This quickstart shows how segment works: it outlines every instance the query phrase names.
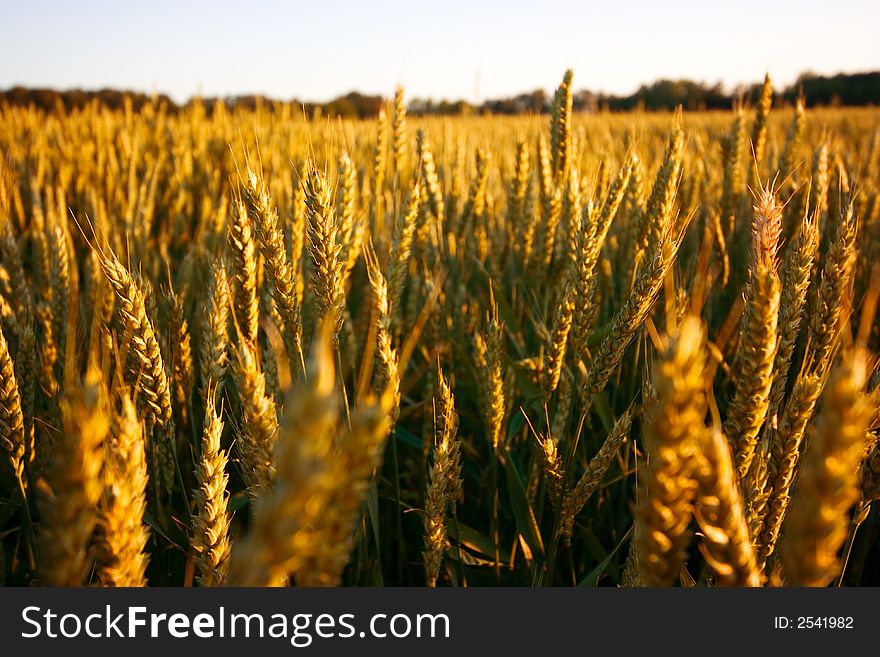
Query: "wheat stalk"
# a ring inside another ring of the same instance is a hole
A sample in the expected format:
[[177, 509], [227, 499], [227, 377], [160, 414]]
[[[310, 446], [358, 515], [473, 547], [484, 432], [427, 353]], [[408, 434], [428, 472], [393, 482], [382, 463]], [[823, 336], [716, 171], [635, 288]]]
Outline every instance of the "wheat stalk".
[[445, 552], [448, 547], [446, 524], [446, 516], [448, 508], [461, 499], [463, 492], [461, 474], [460, 442], [457, 436], [458, 418], [455, 408], [455, 399], [439, 365], [437, 371], [437, 392], [434, 403], [434, 458], [429, 470], [424, 513], [425, 547], [423, 554], [425, 569], [426, 585], [430, 587], [436, 586]]
[[728, 441], [718, 429], [703, 432], [701, 443], [701, 468], [697, 469], [700, 484], [698, 501], [695, 508], [695, 517], [702, 531], [701, 550], [721, 585], [734, 586], [761, 586], [761, 579], [740, 492], [739, 483]]
[[279, 326], [290, 363], [302, 364], [303, 359], [301, 341], [302, 330], [299, 304], [296, 289], [296, 280], [297, 274], [288, 258], [280, 225], [278, 213], [263, 179], [252, 171], [248, 171], [244, 194], [249, 219], [259, 242], [259, 246], [265, 265], [265, 271], [274, 304], [281, 321]]
[[51, 457], [47, 474], [48, 490], [40, 500], [42, 522], [40, 538], [43, 583], [52, 586], [82, 586], [90, 568], [89, 542], [98, 521], [97, 509], [102, 493], [103, 443], [109, 431], [110, 421], [105, 390], [99, 372], [90, 369], [82, 385], [66, 392], [61, 404], [63, 431]]
[[307, 230], [312, 267], [311, 272], [311, 279], [318, 307], [318, 317], [323, 321], [327, 321], [335, 326], [334, 339], [341, 328], [344, 314], [345, 294], [343, 279], [345, 264], [341, 258], [341, 246], [338, 242], [338, 222], [331, 200], [330, 188], [324, 175], [313, 166], [304, 182], [306, 193], [306, 203], [308, 218]]
[[98, 543], [99, 579], [104, 586], [138, 587], [147, 586], [146, 569], [149, 562], [147, 547], [150, 532], [144, 521], [147, 503], [146, 493], [148, 481], [144, 429], [142, 422], [137, 418], [135, 406], [127, 392], [119, 391], [116, 411], [112, 417], [108, 439], [104, 451], [103, 492], [99, 507], [99, 538]]
[[867, 375], [867, 356], [863, 349], [855, 348], [845, 354], [841, 362], [832, 372], [822, 398], [822, 407], [809, 440], [791, 509], [784, 526], [785, 535], [780, 549], [788, 583], [803, 586], [825, 586], [839, 573], [841, 566], [838, 553], [844, 542], [850, 522], [848, 514], [859, 498], [858, 470], [867, 446], [867, 426], [876, 410], [864, 392]]
[[692, 519], [698, 492], [698, 481], [695, 475], [695, 465], [700, 444], [706, 431], [704, 420], [707, 410], [705, 368], [704, 330], [699, 319], [689, 318], [670, 336], [662, 354], [658, 357], [652, 379], [653, 399], [646, 401], [644, 436], [648, 462], [639, 483], [634, 544], [640, 578], [648, 586], [664, 586], [672, 583], [686, 557], [685, 551], [689, 540], [688, 527]]
[[782, 207], [772, 189], [762, 189], [756, 197], [749, 283], [746, 293], [746, 304], [740, 334], [737, 385], [723, 425], [723, 432], [733, 444], [737, 471], [741, 480], [746, 477], [754, 455], [759, 433], [767, 412], [773, 369], [777, 346], [777, 328], [781, 290], [777, 269], [777, 248], [781, 229]]
[[226, 469], [228, 456], [220, 447], [224, 424], [218, 415], [214, 400], [214, 394], [212, 390], [207, 397], [206, 416], [201, 445], [201, 453], [196, 468], [196, 478], [198, 485], [193, 494], [196, 511], [193, 517], [192, 545], [197, 555], [196, 559], [200, 585], [205, 587], [222, 585], [228, 572], [231, 548], [230, 535], [231, 516], [228, 510], [228, 476]]

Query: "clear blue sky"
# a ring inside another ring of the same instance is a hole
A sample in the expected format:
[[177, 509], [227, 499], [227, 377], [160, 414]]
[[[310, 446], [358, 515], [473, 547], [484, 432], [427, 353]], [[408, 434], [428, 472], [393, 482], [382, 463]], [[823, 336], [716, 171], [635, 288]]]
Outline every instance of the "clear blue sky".
[[177, 101], [198, 93], [205, 95], [261, 93], [275, 97], [322, 101], [351, 90], [388, 95], [399, 81], [405, 85], [408, 97], [484, 99], [540, 88], [553, 89], [568, 66], [575, 69], [575, 87], [618, 93], [631, 93], [639, 84], [666, 76], [730, 84], [759, 80], [767, 70], [780, 86], [791, 82], [803, 70], [830, 73], [880, 69], [878, 38], [880, 4], [877, 0], [787, 1], [606, 0], [602, 2], [553, 0], [311, 1], [93, 1], [0, 0], [0, 89], [16, 85], [97, 88], [106, 86], [168, 93]]

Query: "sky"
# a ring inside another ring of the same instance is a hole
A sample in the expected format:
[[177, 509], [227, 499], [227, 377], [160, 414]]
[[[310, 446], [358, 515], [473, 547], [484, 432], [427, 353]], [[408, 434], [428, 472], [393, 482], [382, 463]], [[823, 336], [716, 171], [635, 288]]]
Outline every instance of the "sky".
[[410, 98], [485, 100], [538, 89], [553, 90], [568, 67], [575, 70], [575, 88], [623, 94], [662, 77], [734, 84], [759, 81], [768, 71], [778, 87], [791, 83], [803, 71], [829, 74], [880, 69], [876, 31], [880, 21], [880, 4], [877, 0], [783, 1], [606, 0], [602, 2], [553, 0], [392, 0], [226, 1], [93, 1], [0, 0], [0, 89], [18, 85], [94, 89], [106, 87], [168, 94], [178, 102], [197, 94], [207, 96], [255, 93], [286, 100], [325, 101], [352, 90], [388, 96], [399, 82]]

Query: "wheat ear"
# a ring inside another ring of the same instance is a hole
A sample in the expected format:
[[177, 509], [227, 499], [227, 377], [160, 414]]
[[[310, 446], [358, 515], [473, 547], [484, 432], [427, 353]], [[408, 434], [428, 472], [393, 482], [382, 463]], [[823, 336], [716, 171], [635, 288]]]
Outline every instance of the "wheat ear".
[[867, 375], [867, 354], [862, 348], [856, 347], [844, 354], [841, 362], [832, 372], [822, 398], [821, 409], [810, 435], [790, 512], [785, 522], [781, 554], [788, 583], [801, 586], [826, 586], [840, 571], [841, 564], [838, 553], [844, 542], [850, 523], [849, 513], [859, 497], [858, 471], [867, 447], [867, 428], [875, 412], [874, 406], [864, 391]]

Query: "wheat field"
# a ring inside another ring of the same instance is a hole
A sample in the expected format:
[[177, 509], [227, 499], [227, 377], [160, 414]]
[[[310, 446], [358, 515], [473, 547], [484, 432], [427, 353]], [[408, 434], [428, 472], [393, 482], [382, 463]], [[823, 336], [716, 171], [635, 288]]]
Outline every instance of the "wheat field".
[[252, 111], [195, 103], [175, 113], [158, 103], [113, 112], [96, 104], [72, 112], [0, 107], [0, 440], [0, 581], [8, 585], [99, 586], [425, 586], [684, 586], [877, 585], [880, 581], [880, 487], [878, 331], [875, 315], [880, 289], [880, 111], [775, 106], [769, 77], [756, 104], [713, 113], [574, 115], [570, 71], [555, 93], [550, 117], [408, 117], [402, 88], [375, 121], [306, 117], [292, 104], [263, 105]]

